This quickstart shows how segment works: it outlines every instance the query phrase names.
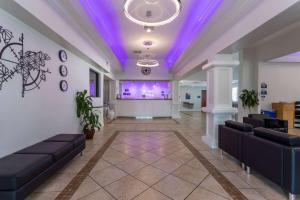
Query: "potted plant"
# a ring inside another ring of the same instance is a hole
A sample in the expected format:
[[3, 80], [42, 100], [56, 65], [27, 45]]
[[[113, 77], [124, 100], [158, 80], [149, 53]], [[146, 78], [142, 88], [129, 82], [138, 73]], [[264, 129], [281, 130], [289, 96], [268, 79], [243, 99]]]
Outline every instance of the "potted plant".
[[92, 139], [95, 133], [96, 128], [97, 129], [99, 130], [101, 127], [101, 125], [99, 121], [99, 115], [93, 111], [92, 99], [91, 97], [87, 95], [87, 90], [84, 90], [84, 91], [76, 93], [76, 99], [77, 113], [77, 117], [80, 118], [80, 122], [83, 128], [83, 131], [86, 137], [86, 139]]
[[259, 105], [259, 101], [258, 94], [255, 90], [250, 90], [244, 89], [240, 95], [239, 98], [241, 99], [243, 108], [244, 108], [248, 107], [249, 109], [250, 112], [251, 108], [253, 108]]

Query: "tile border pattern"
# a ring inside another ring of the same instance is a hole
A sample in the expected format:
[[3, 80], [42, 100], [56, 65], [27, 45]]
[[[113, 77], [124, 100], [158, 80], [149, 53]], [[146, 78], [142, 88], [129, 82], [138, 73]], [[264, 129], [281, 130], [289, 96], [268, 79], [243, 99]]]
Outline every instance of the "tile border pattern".
[[193, 154], [200, 163], [209, 171], [210, 175], [214, 177], [216, 180], [223, 188], [232, 198], [234, 200], [247, 200], [247, 199], [239, 190], [239, 189], [234, 186], [224, 175], [199, 152], [192, 144], [188, 142], [188, 140], [183, 137], [178, 131], [173, 131], [175, 134], [179, 139]]
[[[183, 137], [179, 131], [173, 130], [171, 131], [169, 130], [165, 132], [173, 132], [177, 137], [193, 154], [196, 158], [208, 171], [224, 189], [231, 197], [234, 200], [248, 200], [226, 177], [197, 150], [192, 144], [188, 142], [188, 140]], [[73, 195], [79, 187], [84, 180], [89, 174], [97, 163], [102, 157], [105, 152], [113, 142], [118, 135], [122, 131], [116, 131], [106, 142], [99, 150], [87, 163], [71, 181], [60, 193], [54, 200], [70, 200]], [[136, 131], [124, 131], [127, 132], [138, 132]], [[152, 131], [141, 131], [144, 132], [154, 132]]]
[[97, 163], [102, 157], [105, 152], [109, 147], [112, 143], [119, 133], [119, 131], [116, 131], [97, 152], [78, 173], [71, 181], [60, 193], [55, 199], [56, 200], [67, 200], [71, 199], [71, 198], [76, 191], [95, 166]]

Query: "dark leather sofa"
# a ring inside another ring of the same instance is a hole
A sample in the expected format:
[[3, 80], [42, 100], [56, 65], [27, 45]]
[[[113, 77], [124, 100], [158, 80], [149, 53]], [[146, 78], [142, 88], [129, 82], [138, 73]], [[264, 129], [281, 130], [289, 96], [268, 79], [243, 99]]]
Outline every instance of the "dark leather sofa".
[[85, 138], [83, 134], [60, 134], [33, 145], [0, 159], [0, 200], [23, 200], [27, 196], [43, 182], [60, 169], [69, 161], [84, 150], [85, 146]]
[[245, 135], [252, 134], [253, 129], [252, 125], [246, 124], [241, 123], [233, 121], [227, 121], [226, 120], [225, 125], [220, 125], [219, 128], [219, 135], [218, 140], [219, 148], [238, 160], [242, 163], [244, 163], [243, 152], [243, 139]]
[[250, 169], [252, 169], [269, 179], [280, 186], [284, 189], [289, 192], [289, 197], [291, 200], [295, 199], [295, 195], [300, 194], [300, 137], [264, 128], [254, 128], [252, 133], [252, 130], [244, 124], [236, 122], [228, 121], [223, 125], [219, 125], [219, 148], [239, 160], [247, 166], [247, 172], [250, 173]]
[[262, 127], [270, 129], [277, 131], [288, 133], [288, 121], [279, 119], [271, 118], [263, 114], [249, 114], [248, 117], [244, 117], [243, 120], [244, 123], [250, 124], [255, 128]]

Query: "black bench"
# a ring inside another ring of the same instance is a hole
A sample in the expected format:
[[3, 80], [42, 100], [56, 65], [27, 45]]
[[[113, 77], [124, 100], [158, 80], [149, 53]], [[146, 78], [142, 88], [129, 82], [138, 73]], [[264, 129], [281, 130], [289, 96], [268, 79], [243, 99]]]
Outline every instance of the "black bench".
[[20, 200], [24, 199], [43, 182], [60, 169], [69, 161], [84, 150], [85, 146], [85, 138], [83, 134], [60, 134], [33, 145], [0, 159], [0, 200]]

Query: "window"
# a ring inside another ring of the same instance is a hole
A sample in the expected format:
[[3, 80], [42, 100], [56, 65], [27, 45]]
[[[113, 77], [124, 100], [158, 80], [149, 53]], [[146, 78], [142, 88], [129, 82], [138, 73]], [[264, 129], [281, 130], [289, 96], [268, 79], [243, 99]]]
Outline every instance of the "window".
[[234, 102], [238, 102], [238, 86], [237, 88], [236, 86], [232, 88], [232, 101]]
[[89, 72], [90, 78], [90, 96], [93, 97], [99, 97], [100, 92], [99, 81], [99, 73], [95, 72], [94, 70], [90, 69], [90, 74]]

